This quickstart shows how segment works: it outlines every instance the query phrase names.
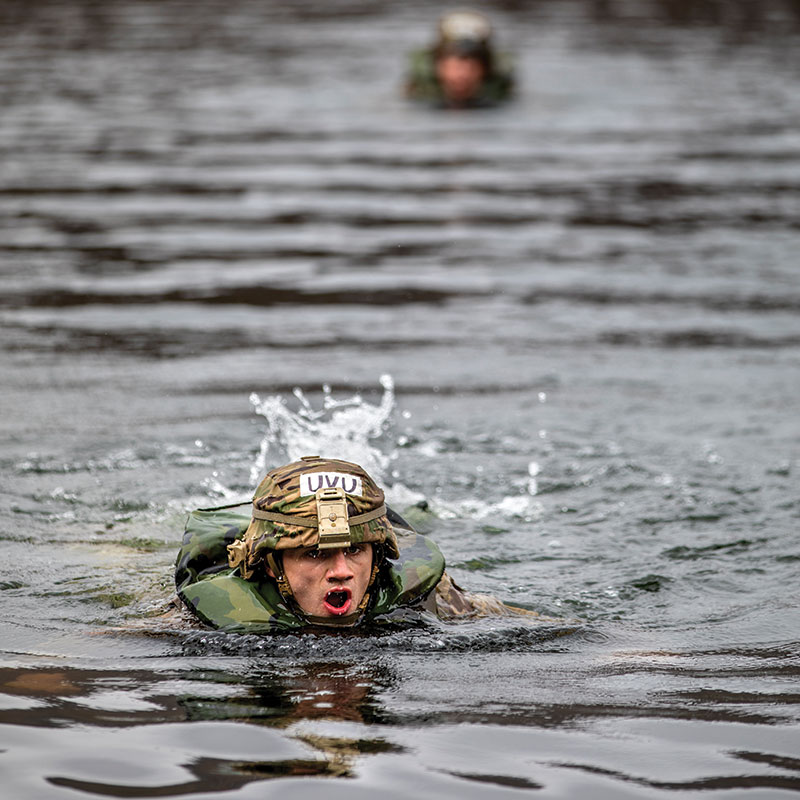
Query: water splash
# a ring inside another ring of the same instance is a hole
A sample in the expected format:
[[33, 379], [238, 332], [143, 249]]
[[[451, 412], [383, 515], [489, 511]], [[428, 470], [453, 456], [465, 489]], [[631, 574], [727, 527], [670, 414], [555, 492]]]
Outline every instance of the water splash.
[[[537, 500], [539, 464], [533, 461], [528, 465], [528, 475], [519, 483], [518, 492], [495, 501], [471, 497], [458, 499], [427, 496], [403, 483], [399, 469], [392, 469], [398, 456], [398, 446], [406, 444], [406, 436], [393, 437], [393, 420], [396, 410], [394, 378], [385, 373], [379, 379], [384, 392], [378, 404], [370, 403], [358, 393], [340, 398], [335, 398], [329, 385], [323, 385], [321, 408], [316, 408], [299, 386], [294, 389], [291, 397], [273, 395], [262, 398], [256, 393], [250, 394], [250, 402], [256, 414], [264, 418], [266, 426], [257, 455], [249, 471], [249, 485], [254, 488], [270, 468], [297, 460], [303, 456], [313, 455], [350, 461], [361, 465], [385, 491], [387, 502], [402, 513], [421, 502], [436, 516], [442, 519], [464, 518], [478, 520], [492, 518], [535, 520], [541, 517], [543, 505]], [[217, 471], [204, 483], [210, 491], [228, 502], [239, 499], [242, 491], [228, 488], [223, 483]], [[439, 452], [435, 441], [426, 440], [416, 443], [412, 449], [424, 457], [432, 457]]]
[[275, 395], [261, 399], [256, 393], [250, 394], [250, 401], [256, 413], [266, 418], [267, 429], [262, 439], [257, 457], [250, 471], [250, 483], [255, 486], [270, 466], [294, 461], [305, 455], [318, 455], [346, 460], [360, 464], [380, 484], [385, 484], [389, 475], [389, 466], [397, 452], [384, 453], [379, 445], [381, 439], [386, 439], [395, 405], [394, 381], [390, 375], [384, 373], [379, 380], [384, 392], [379, 404], [373, 405], [363, 399], [359, 393], [340, 399], [334, 398], [329, 385], [323, 385], [322, 409], [315, 410], [300, 388], [295, 388], [292, 393], [299, 403], [297, 410], [291, 409], [283, 396]]
[[[220, 478], [220, 470], [214, 470], [209, 477], [204, 480], [202, 484], [212, 496], [216, 497], [220, 501], [226, 503], [231, 503], [238, 502], [243, 500], [242, 493], [240, 489], [228, 487]], [[195, 498], [192, 498], [193, 503]]]
[[453, 501], [436, 498], [430, 502], [430, 507], [436, 516], [442, 519], [471, 519], [475, 520], [508, 519], [522, 520], [528, 522], [532, 522], [540, 519], [544, 511], [543, 504], [527, 493], [503, 496], [498, 502], [488, 502], [472, 498]]

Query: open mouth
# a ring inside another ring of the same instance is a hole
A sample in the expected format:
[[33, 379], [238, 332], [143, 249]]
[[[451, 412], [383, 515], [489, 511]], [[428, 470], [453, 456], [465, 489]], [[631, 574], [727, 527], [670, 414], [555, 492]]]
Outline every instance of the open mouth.
[[327, 592], [324, 599], [323, 604], [325, 608], [330, 614], [339, 616], [346, 614], [349, 610], [352, 603], [352, 593], [350, 589], [346, 587], [338, 587]]

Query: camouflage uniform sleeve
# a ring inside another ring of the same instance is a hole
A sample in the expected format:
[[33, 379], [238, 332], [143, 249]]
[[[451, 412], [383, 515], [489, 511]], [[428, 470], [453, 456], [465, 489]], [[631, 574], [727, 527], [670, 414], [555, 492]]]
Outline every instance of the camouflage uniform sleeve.
[[512, 616], [541, 617], [535, 612], [513, 606], [507, 605], [492, 595], [466, 592], [453, 581], [448, 574], [444, 573], [434, 592], [430, 596], [430, 605], [429, 610], [433, 611], [440, 619], [445, 620], [495, 616]]
[[405, 85], [405, 94], [409, 99], [423, 102], [436, 103], [442, 101], [442, 93], [437, 79], [433, 56], [429, 50], [415, 50], [409, 54], [409, 65]]

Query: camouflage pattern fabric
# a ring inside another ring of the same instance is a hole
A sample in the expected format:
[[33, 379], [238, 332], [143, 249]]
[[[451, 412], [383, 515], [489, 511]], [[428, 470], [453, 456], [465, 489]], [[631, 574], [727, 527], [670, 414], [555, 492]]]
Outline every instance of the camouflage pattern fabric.
[[431, 599], [431, 610], [440, 619], [447, 621], [497, 616], [511, 616], [534, 617], [544, 621], [543, 617], [536, 612], [530, 610], [508, 605], [491, 595], [486, 594], [466, 592], [454, 582], [450, 576], [445, 573], [437, 585]]
[[[235, 506], [194, 511], [189, 516], [182, 546], [177, 557], [175, 578], [179, 597], [196, 616], [207, 625], [229, 632], [244, 633], [266, 633], [272, 631], [298, 629], [308, 626], [309, 622], [293, 613], [281, 596], [274, 581], [262, 574], [261, 579], [245, 580], [228, 567], [227, 546], [243, 535], [251, 522], [250, 517], [242, 513], [245, 503]], [[373, 589], [373, 601], [363, 617], [367, 620], [389, 613], [397, 608], [416, 604], [433, 592], [443, 575], [445, 560], [435, 542], [410, 530], [398, 528], [396, 534], [397, 558], [386, 559]]]
[[[441, 108], [446, 107], [447, 103], [436, 75], [435, 59], [431, 50], [414, 50], [409, 56], [409, 66], [406, 85], [406, 95], [412, 100]], [[480, 108], [489, 108], [507, 101], [513, 94], [513, 70], [511, 57], [507, 54], [501, 53], [495, 55], [495, 67], [492, 73], [485, 78], [479, 95], [468, 104], [469, 107]]]

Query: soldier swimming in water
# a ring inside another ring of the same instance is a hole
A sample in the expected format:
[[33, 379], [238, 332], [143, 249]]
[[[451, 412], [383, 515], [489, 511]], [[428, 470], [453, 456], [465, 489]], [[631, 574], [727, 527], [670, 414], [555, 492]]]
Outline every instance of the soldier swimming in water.
[[492, 27], [488, 17], [473, 11], [456, 11], [445, 15], [439, 20], [437, 40], [431, 48], [412, 52], [406, 91], [409, 98], [441, 108], [485, 108], [497, 105], [510, 97], [513, 89], [513, 73], [508, 55], [496, 52], [492, 44]]
[[492, 615], [539, 616], [533, 612], [505, 605], [492, 596], [465, 592], [445, 574], [445, 560], [435, 542], [416, 532], [385, 503], [384, 493], [362, 467], [349, 462], [311, 456], [270, 471], [255, 491], [248, 517], [228, 507], [191, 512], [176, 566], [178, 596], [203, 623], [227, 632], [252, 633], [299, 629], [311, 626], [353, 626], [374, 620], [402, 618], [404, 612], [427, 612], [446, 620]]

